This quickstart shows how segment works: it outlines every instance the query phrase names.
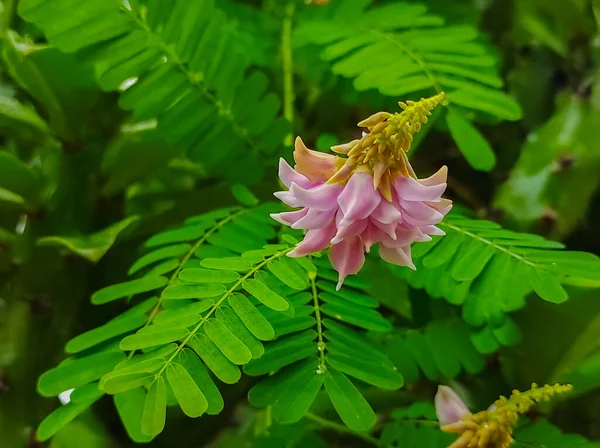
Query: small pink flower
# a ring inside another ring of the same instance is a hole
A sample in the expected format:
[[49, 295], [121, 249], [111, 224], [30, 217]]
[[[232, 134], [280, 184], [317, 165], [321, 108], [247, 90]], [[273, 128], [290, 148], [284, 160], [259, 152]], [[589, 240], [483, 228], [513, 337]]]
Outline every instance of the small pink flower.
[[439, 385], [435, 400], [436, 414], [441, 427], [459, 422], [461, 418], [467, 415], [470, 415], [470, 411], [464, 402], [451, 387]]

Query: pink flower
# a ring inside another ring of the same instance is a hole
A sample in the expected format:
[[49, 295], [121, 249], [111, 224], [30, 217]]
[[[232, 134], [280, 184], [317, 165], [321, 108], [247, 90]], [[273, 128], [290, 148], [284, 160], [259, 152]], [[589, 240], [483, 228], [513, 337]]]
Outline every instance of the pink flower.
[[279, 177], [288, 190], [275, 193], [276, 197], [289, 206], [300, 210], [271, 215], [275, 220], [292, 228], [306, 230], [305, 238], [287, 256], [300, 257], [329, 248], [330, 261], [339, 274], [338, 290], [348, 275], [356, 274], [363, 266], [366, 255], [374, 244], [379, 244], [380, 257], [390, 263], [415, 269], [411, 256], [411, 245], [416, 242], [431, 241], [431, 235], [445, 235], [437, 226], [452, 207], [451, 202], [441, 197], [446, 188], [447, 168], [443, 167], [428, 179], [417, 179], [405, 154], [412, 140], [412, 134], [421, 128], [414, 123], [426, 122], [425, 114], [444, 96], [439, 96], [406, 106], [402, 114], [377, 113], [360, 123], [371, 131], [359, 139], [331, 149], [348, 157], [346, 158], [309, 150], [300, 139], [296, 138], [294, 156], [296, 166], [292, 168], [281, 158], [279, 166]]
[[324, 250], [331, 245], [329, 256], [332, 264], [339, 274], [338, 290], [346, 276], [357, 273], [364, 264], [364, 253], [369, 251], [374, 244], [380, 243], [379, 253], [382, 259], [390, 263], [415, 269], [411, 256], [410, 248], [413, 243], [429, 241], [432, 235], [444, 235], [436, 226], [451, 209], [451, 203], [440, 197], [446, 187], [447, 168], [443, 167], [431, 177], [421, 180], [398, 176], [393, 184], [392, 201], [388, 201], [374, 187], [372, 174], [365, 170], [357, 169], [345, 185], [311, 181], [304, 175], [290, 167], [282, 158], [279, 169], [280, 177], [289, 190], [274, 194], [288, 205], [302, 208], [296, 211], [271, 215], [279, 222], [295, 229], [307, 230], [305, 238], [288, 256], [299, 257]]
[[454, 390], [447, 386], [439, 385], [435, 400], [436, 414], [441, 427], [459, 422], [464, 415], [470, 415], [470, 412], [467, 406]]

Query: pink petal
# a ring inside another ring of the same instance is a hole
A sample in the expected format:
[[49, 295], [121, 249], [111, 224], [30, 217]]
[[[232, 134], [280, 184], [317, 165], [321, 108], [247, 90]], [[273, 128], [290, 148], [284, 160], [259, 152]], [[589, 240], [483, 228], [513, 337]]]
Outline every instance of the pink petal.
[[347, 238], [349, 238], [360, 235], [366, 228], [369, 220], [368, 219], [364, 219], [357, 221], [355, 221], [349, 225], [343, 226], [339, 223], [343, 218], [342, 214], [339, 212], [336, 218], [337, 224], [337, 232], [335, 236], [332, 240], [332, 244], [336, 244]]
[[335, 209], [333, 210], [322, 211], [314, 209], [309, 209], [307, 214], [296, 221], [291, 225], [291, 228], [296, 229], [316, 229], [324, 227], [331, 223], [333, 221], [336, 211]]
[[401, 206], [404, 212], [403, 217], [406, 223], [417, 226], [428, 225], [435, 225], [442, 221], [444, 215], [435, 209], [422, 202], [414, 201], [401, 201]]
[[281, 191], [273, 193], [275, 194], [273, 195], [280, 200], [285, 204], [291, 207], [301, 207], [302, 203], [289, 191]]
[[418, 181], [423, 185], [430, 186], [445, 183], [447, 182], [447, 176], [448, 170], [447, 166], [442, 166], [437, 172], [428, 178], [422, 179]]
[[425, 234], [437, 236], [444, 236], [445, 232], [442, 230], [433, 225], [427, 225], [429, 226], [425, 226], [421, 227], [421, 229]]
[[446, 183], [437, 184], [428, 186], [413, 178], [406, 178], [400, 175], [399, 175], [394, 183], [394, 188], [398, 196], [402, 199], [408, 201], [439, 201], [446, 188]]
[[361, 238], [366, 252], [369, 253], [372, 246], [377, 243], [381, 240], [382, 231], [369, 220], [366, 228], [361, 235]]
[[365, 261], [363, 246], [363, 244], [360, 237], [354, 237], [332, 246], [329, 251], [329, 258], [334, 268], [339, 274], [339, 280], [335, 290], [340, 290], [344, 280], [348, 275], [355, 274], [361, 269]]
[[273, 219], [280, 223], [288, 226], [292, 225], [303, 218], [309, 211], [308, 207], [298, 211], [286, 212], [275, 214], [270, 215]]
[[411, 269], [416, 270], [416, 268], [412, 261], [410, 251], [410, 245], [404, 247], [392, 248], [381, 245], [379, 249], [379, 253], [381, 258], [386, 262], [400, 266], [406, 266]]
[[421, 232], [417, 227], [412, 226], [408, 226], [406, 224], [397, 226], [395, 233], [395, 239], [391, 237], [387, 234], [382, 235], [381, 242], [382, 246], [395, 249], [402, 247], [409, 246], [415, 242]]
[[342, 191], [343, 186], [339, 185], [335, 185], [323, 184], [310, 189], [305, 189], [294, 183], [292, 183], [290, 191], [303, 205], [314, 209], [323, 211], [335, 209], [337, 208], [337, 201], [338, 197]]
[[311, 182], [304, 176], [296, 171], [282, 158], [280, 158], [279, 165], [278, 175], [282, 182], [286, 187], [290, 188], [292, 182], [298, 184], [304, 188], [308, 188], [316, 185]]
[[399, 223], [401, 221], [402, 217], [400, 210], [393, 203], [383, 199], [380, 203], [370, 216], [383, 224]]
[[337, 199], [337, 201], [344, 215], [341, 225], [347, 225], [356, 220], [367, 218], [377, 207], [381, 201], [381, 195], [373, 188], [373, 179], [369, 173], [363, 172], [355, 172], [352, 176]]
[[396, 238], [396, 230], [398, 223], [396, 222], [388, 224], [381, 223], [380, 221], [376, 220], [371, 220], [372, 223], [377, 227], [387, 234], [391, 239], [395, 240]]
[[296, 246], [297, 247], [286, 255], [293, 258], [305, 256], [315, 252], [320, 252], [330, 245], [331, 238], [335, 235], [336, 229], [334, 222], [324, 228], [308, 230], [302, 242]]
[[470, 414], [469, 409], [460, 397], [456, 393], [454, 390], [446, 386], [439, 386], [435, 399], [436, 414], [440, 424], [440, 426], [443, 426], [457, 422], [463, 417]]
[[304, 144], [301, 138], [297, 137], [295, 141], [294, 159], [296, 163], [296, 170], [307, 177], [312, 182], [325, 182], [333, 175], [336, 170], [336, 156], [318, 151], [309, 150]]

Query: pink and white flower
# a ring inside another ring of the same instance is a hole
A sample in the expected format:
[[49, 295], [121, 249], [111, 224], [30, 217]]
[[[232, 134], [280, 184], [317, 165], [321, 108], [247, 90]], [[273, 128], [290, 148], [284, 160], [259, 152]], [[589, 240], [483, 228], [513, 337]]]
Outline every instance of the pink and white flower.
[[411, 256], [411, 245], [416, 242], [425, 242], [431, 240], [430, 235], [444, 235], [443, 231], [436, 227], [451, 208], [451, 202], [440, 197], [446, 188], [447, 168], [443, 167], [431, 177], [420, 180], [398, 175], [393, 185], [392, 201], [386, 200], [379, 191], [374, 188], [373, 177], [366, 169], [357, 168], [346, 184], [328, 184], [323, 180], [313, 181], [320, 178], [313, 170], [310, 180], [296, 165], [296, 171], [281, 158], [279, 168], [279, 177], [288, 189], [274, 194], [290, 207], [302, 207], [297, 211], [287, 212], [271, 215], [279, 222], [292, 228], [307, 230], [305, 238], [288, 256], [300, 257], [324, 250], [330, 246], [329, 257], [333, 266], [339, 273], [338, 290], [348, 275], [355, 274], [362, 268], [365, 260], [364, 252], [368, 253], [373, 245], [379, 243], [379, 255], [387, 262], [415, 269]]

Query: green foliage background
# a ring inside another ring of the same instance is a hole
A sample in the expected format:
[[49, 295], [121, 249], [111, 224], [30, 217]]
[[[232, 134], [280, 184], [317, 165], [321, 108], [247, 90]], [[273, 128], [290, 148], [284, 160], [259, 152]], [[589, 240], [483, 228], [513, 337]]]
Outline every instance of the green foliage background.
[[[55, 448], [135, 446], [284, 447], [445, 447], [453, 438], [439, 431], [432, 402], [438, 384], [449, 384], [464, 394], [472, 410], [485, 409], [496, 397], [535, 382], [572, 382], [575, 392], [523, 419], [515, 434], [517, 447], [593, 447], [600, 438], [600, 259], [599, 216], [600, 120], [600, 5], [594, 0], [404, 0], [338, 0], [307, 2], [291, 0], [2, 0], [1, 5], [0, 152], [0, 443], [1, 447], [48, 446]], [[290, 159], [293, 134], [320, 150], [359, 136], [355, 123], [378, 110], [397, 111], [397, 101], [430, 96], [444, 90], [447, 100], [415, 139], [410, 155], [417, 174], [429, 175], [445, 163], [449, 168], [448, 193], [457, 206], [441, 225], [447, 236], [413, 247], [416, 272], [386, 264], [375, 257], [338, 292], [326, 254], [295, 260], [284, 256], [303, 235], [280, 227], [268, 214], [283, 207], [273, 202], [278, 157]], [[73, 388], [69, 403], [62, 406], [56, 396]]]

